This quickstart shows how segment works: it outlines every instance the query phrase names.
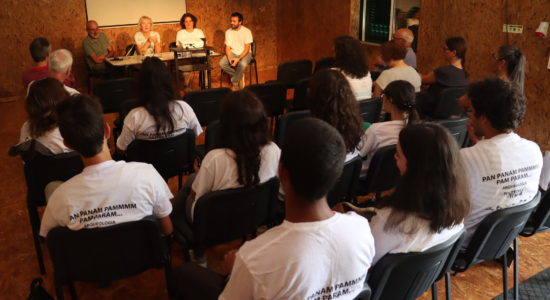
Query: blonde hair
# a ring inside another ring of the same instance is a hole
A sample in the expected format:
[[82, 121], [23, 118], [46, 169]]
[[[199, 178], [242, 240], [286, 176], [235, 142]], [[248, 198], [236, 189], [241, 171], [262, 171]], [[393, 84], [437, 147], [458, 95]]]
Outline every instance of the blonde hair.
[[144, 19], [146, 19], [150, 21], [151, 25], [151, 32], [153, 27], [153, 22], [151, 18], [147, 16], [141, 16], [138, 21], [138, 28], [141, 32], [141, 24]]

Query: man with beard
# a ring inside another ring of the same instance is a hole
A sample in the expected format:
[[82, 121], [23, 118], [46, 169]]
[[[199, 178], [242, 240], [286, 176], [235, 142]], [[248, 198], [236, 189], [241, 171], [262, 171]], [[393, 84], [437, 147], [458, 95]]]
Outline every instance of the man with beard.
[[243, 15], [237, 12], [231, 14], [230, 20], [231, 28], [226, 31], [225, 36], [225, 55], [220, 62], [220, 66], [224, 72], [228, 73], [231, 77], [232, 89], [237, 90], [244, 87], [244, 82], [241, 83], [244, 71], [251, 60], [251, 44], [253, 41], [252, 34], [250, 30], [242, 25], [243, 21]]
[[96, 74], [106, 74], [107, 70], [105, 62], [105, 59], [114, 55], [114, 50], [105, 34], [99, 31], [98, 24], [95, 20], [91, 20], [87, 22], [86, 28], [88, 35], [83, 41], [83, 46], [86, 57], [86, 61], [89, 67], [90, 71]]

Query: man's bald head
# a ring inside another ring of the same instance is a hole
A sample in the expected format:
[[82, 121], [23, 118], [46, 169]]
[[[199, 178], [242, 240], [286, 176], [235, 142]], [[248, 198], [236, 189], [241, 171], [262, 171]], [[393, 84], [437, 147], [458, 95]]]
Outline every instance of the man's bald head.
[[91, 20], [86, 23], [86, 29], [88, 33], [89, 36], [94, 40], [98, 38], [99, 32], [98, 24], [95, 20]]
[[398, 40], [401, 44], [402, 42], [405, 47], [410, 48], [414, 39], [414, 35], [412, 31], [406, 28], [402, 28], [398, 30], [397, 30], [394, 35], [394, 39]]
[[92, 26], [93, 26], [97, 27], [98, 25], [98, 23], [94, 20], [90, 20], [86, 23], [86, 27], [87, 29], [91, 27]]

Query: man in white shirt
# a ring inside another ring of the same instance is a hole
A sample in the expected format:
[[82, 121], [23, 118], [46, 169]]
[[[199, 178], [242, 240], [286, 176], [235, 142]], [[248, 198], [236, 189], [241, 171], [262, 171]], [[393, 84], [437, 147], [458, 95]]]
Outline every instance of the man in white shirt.
[[407, 49], [407, 53], [403, 61], [408, 65], [416, 69], [417, 67], [416, 58], [416, 54], [412, 48], [412, 44], [414, 40], [414, 36], [413, 32], [409, 29], [405, 28], [402, 28], [397, 30], [394, 34], [394, 39], [399, 43], [403, 45]]
[[96, 99], [81, 95], [74, 95], [60, 103], [57, 110], [59, 129], [66, 145], [80, 153], [85, 168], [81, 173], [61, 184], [50, 197], [41, 222], [40, 235], [46, 237], [49, 231], [56, 227], [67, 227], [73, 230], [88, 228], [104, 227], [121, 223], [139, 220], [147, 216], [154, 215], [159, 221], [160, 227], [163, 234], [170, 234], [172, 230], [172, 224], [169, 215], [172, 209], [170, 201], [172, 195], [165, 182], [152, 165], [134, 162], [128, 163], [121, 161], [115, 162], [111, 157], [107, 142], [110, 130], [108, 125], [104, 122], [102, 107]]
[[[54, 51], [49, 55], [48, 62], [48, 69], [49, 73], [48, 76], [54, 78], [58, 80], [62, 83], [70, 76], [73, 62], [73, 58], [71, 52], [65, 49], [59, 49]], [[77, 90], [70, 87], [64, 85], [65, 90], [71, 95], [80, 94]]]
[[252, 59], [251, 50], [251, 46], [253, 39], [251, 31], [242, 25], [243, 17], [239, 12], [232, 13], [230, 18], [231, 28], [225, 32], [225, 56], [220, 61], [220, 67], [231, 76], [232, 89], [236, 90], [245, 86], [241, 81], [244, 71]]
[[536, 143], [522, 138], [512, 131], [520, 125], [524, 117], [526, 106], [526, 101], [524, 96], [513, 83], [497, 78], [490, 78], [470, 85], [467, 94], [460, 100], [470, 104], [471, 113], [468, 128], [470, 138], [475, 145], [461, 150], [461, 155], [469, 181], [472, 202], [470, 214], [464, 221], [467, 234], [464, 246], [468, 244], [479, 223], [490, 213], [500, 209], [520, 205], [530, 201], [536, 195], [542, 166], [542, 155], [539, 147]]
[[[247, 242], [236, 252], [230, 252], [226, 257], [229, 268], [234, 261], [229, 281], [218, 299], [353, 299], [361, 291], [374, 255], [374, 242], [368, 221], [364, 218], [354, 213], [343, 214], [332, 211], [328, 205], [326, 195], [341, 175], [346, 154], [345, 146], [341, 135], [329, 124], [318, 119], [307, 118], [298, 121], [290, 128], [284, 142], [279, 167], [279, 177], [285, 193], [285, 219], [282, 224], [269, 230], [253, 240]], [[203, 290], [201, 285], [210, 285], [214, 282], [224, 282], [214, 278], [204, 283], [195, 284], [196, 276], [185, 276], [177, 282], [187, 286], [187, 290], [191, 293]], [[184, 271], [187, 265], [183, 265], [176, 272]], [[203, 272], [195, 267], [195, 274]]]

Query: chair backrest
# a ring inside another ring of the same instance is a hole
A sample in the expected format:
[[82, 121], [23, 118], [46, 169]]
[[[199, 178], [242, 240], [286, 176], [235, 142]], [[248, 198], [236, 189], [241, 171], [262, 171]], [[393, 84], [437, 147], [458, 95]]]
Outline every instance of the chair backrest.
[[254, 41], [252, 41], [251, 46], [251, 50], [250, 50], [252, 58], [253, 59], [255, 59], [256, 55], [256, 42]]
[[377, 150], [372, 159], [369, 166], [366, 177], [365, 189], [366, 193], [370, 193], [374, 192], [379, 193], [390, 189], [395, 186], [400, 177], [399, 171], [397, 168], [394, 157], [396, 150], [396, 145], [388, 145]]
[[286, 89], [281, 83], [277, 82], [273, 82], [269, 83], [259, 84], [247, 86], [246, 88], [254, 93], [261, 100], [263, 104], [268, 117], [273, 117], [281, 115], [284, 113], [285, 106], [286, 100]]
[[298, 81], [294, 90], [294, 95], [292, 103], [292, 107], [291, 109], [292, 111], [303, 110], [309, 109], [309, 105], [307, 101], [309, 86], [310, 82], [310, 78], [305, 78]]
[[27, 200], [29, 205], [38, 206], [46, 205], [44, 189], [47, 184], [53, 181], [65, 181], [82, 172], [83, 168], [83, 164], [79, 154], [76, 152], [70, 152], [51, 156], [43, 156], [39, 155], [32, 159], [25, 162], [24, 167], [24, 171], [27, 188]]
[[284, 62], [278, 65], [277, 74], [277, 81], [283, 84], [287, 88], [294, 88], [299, 80], [306, 78], [311, 77], [312, 73], [312, 62], [309, 60], [298, 60], [292, 61]]
[[439, 120], [435, 121], [449, 130], [449, 131], [455, 138], [459, 147], [464, 147], [465, 145], [466, 137], [468, 136], [467, 127], [467, 123], [470, 118], [464, 117], [466, 118], [455, 119]]
[[518, 235], [524, 227], [531, 213], [540, 201], [540, 192], [532, 200], [521, 205], [498, 210], [493, 212], [483, 219], [474, 233], [470, 242], [464, 252], [464, 258], [466, 262], [466, 268], [470, 266], [486, 260], [490, 260], [502, 257], [506, 252], [513, 241]]
[[542, 192], [541, 190], [541, 200], [539, 204], [530, 217], [526, 225], [520, 234], [523, 236], [530, 236], [536, 233], [546, 231], [550, 229], [548, 222], [550, 215], [550, 191]]
[[444, 242], [422, 252], [399, 253], [395, 254], [388, 254], [381, 258], [371, 270], [368, 280], [368, 284], [372, 290], [372, 295], [371, 300], [386, 299], [405, 300], [418, 298], [430, 287], [442, 270], [448, 257], [456, 242], [463, 233], [463, 230], [461, 232]]
[[281, 147], [286, 133], [291, 124], [300, 119], [308, 117], [310, 114], [309, 110], [304, 110], [300, 111], [296, 111], [287, 113], [283, 115], [277, 124], [275, 141], [279, 147]]
[[100, 282], [107, 282], [120, 279], [140, 273], [150, 268], [162, 267], [170, 258], [168, 249], [161, 236], [157, 222], [151, 216], [138, 221], [123, 223], [107, 227], [74, 231], [64, 227], [58, 227], [51, 230], [46, 239], [55, 270], [55, 278], [57, 283], [67, 283], [73, 281]]
[[129, 110], [128, 104], [136, 100], [138, 96], [137, 92], [138, 88], [137, 80], [133, 78], [120, 78], [118, 79], [114, 79], [98, 82], [93, 87], [93, 94], [99, 98], [103, 108], [103, 113], [123, 113]]
[[130, 56], [135, 54], [137, 49], [136, 45], [134, 44], [130, 44], [126, 46], [125, 51], [125, 55], [130, 55]]
[[379, 121], [382, 107], [382, 100], [379, 96], [378, 98], [372, 98], [358, 101], [360, 114], [364, 122], [375, 123]]
[[458, 104], [458, 99], [466, 93], [466, 88], [462, 87], [455, 87], [451, 88], [445, 88], [440, 92], [434, 112], [434, 118], [439, 119], [447, 119], [453, 116], [457, 116], [462, 114], [462, 108]]
[[344, 167], [341, 176], [327, 196], [327, 200], [330, 207], [332, 207], [340, 202], [347, 201], [351, 201], [355, 197], [358, 186], [359, 178], [362, 165], [361, 157], [357, 156], [344, 164]]
[[210, 246], [221, 244], [240, 238], [244, 237], [249, 234], [255, 232], [256, 228], [270, 222], [274, 216], [274, 208], [277, 200], [277, 196], [279, 188], [279, 180], [275, 177], [255, 187], [230, 189], [211, 192], [200, 197], [195, 204], [193, 226], [195, 243], [195, 249], [200, 252]]
[[183, 100], [189, 104], [193, 109], [198, 119], [201, 126], [206, 126], [212, 122], [219, 119], [220, 109], [221, 102], [226, 95], [231, 91], [229, 88], [214, 88], [210, 89], [194, 91], [185, 94]]
[[335, 66], [335, 58], [333, 57], [324, 57], [326, 58], [322, 58], [316, 61], [314, 69], [314, 73], [316, 73], [321, 70], [325, 69], [329, 69]]
[[128, 146], [126, 154], [128, 161], [138, 161], [152, 164], [162, 177], [166, 180], [174, 176], [186, 173], [192, 173], [194, 170], [195, 148], [195, 135], [192, 130], [188, 130], [180, 135], [164, 139], [154, 140], [135, 140]]
[[220, 124], [219, 120], [216, 120], [208, 125], [206, 129], [205, 138], [205, 153], [207, 153], [211, 150], [218, 148], [220, 148]]

